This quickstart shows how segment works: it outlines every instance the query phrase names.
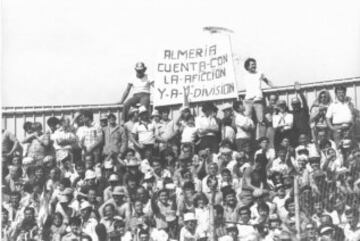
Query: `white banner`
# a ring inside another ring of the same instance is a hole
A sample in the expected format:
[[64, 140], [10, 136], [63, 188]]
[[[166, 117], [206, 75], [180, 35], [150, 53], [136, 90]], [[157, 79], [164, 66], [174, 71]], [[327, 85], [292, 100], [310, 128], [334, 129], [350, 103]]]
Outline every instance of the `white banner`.
[[198, 44], [191, 44], [191, 46], [184, 46], [173, 48], [169, 48], [163, 49], [160, 53], [156, 63], [154, 96], [153, 96], [155, 106], [160, 106], [178, 104], [183, 103], [184, 97], [187, 93], [189, 101], [194, 102], [233, 98], [237, 98], [237, 91], [231, 50], [229, 40], [227, 36], [215, 36], [210, 39], [205, 40]]

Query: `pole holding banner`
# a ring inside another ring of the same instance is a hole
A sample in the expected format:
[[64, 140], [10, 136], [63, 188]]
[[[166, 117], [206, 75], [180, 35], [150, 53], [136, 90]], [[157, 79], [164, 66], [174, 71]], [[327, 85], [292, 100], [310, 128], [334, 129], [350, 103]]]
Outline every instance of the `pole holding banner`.
[[[234, 68], [233, 67], [235, 82], [235, 89], [238, 90], [238, 77], [236, 72], [235, 69], [236, 64], [234, 60], [233, 55], [234, 55], [232, 42], [231, 35], [234, 31], [230, 29], [222, 27], [209, 26], [203, 28], [204, 31], [208, 31], [212, 34], [225, 34], [228, 38], [230, 49], [230, 50], [232, 54], [232, 60]], [[239, 97], [240, 96], [237, 96], [237, 100]]]

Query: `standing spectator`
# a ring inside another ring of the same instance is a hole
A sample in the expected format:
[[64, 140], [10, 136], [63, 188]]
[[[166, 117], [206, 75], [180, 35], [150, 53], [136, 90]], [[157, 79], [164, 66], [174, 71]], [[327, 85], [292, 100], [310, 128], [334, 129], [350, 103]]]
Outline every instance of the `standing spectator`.
[[104, 128], [104, 141], [103, 154], [107, 156], [111, 155], [115, 157], [119, 155], [121, 156], [125, 151], [127, 147], [127, 138], [126, 133], [124, 128], [116, 124], [116, 116], [113, 114], [109, 114], [107, 120], [108, 118], [108, 126]]
[[101, 113], [100, 116], [100, 124], [101, 128], [105, 129], [108, 125], [108, 115], [107, 115], [103, 113]]
[[[128, 85], [125, 90], [119, 104], [123, 104], [124, 102], [123, 110], [123, 114], [122, 114], [124, 122], [128, 121], [127, 120], [127, 116], [130, 106], [134, 106], [138, 103], [140, 103], [143, 107], [144, 105], [147, 109], [149, 108], [150, 100], [150, 86], [154, 83], [148, 79], [148, 75], [145, 73], [147, 69], [144, 63], [143, 62], [139, 62], [135, 64], [136, 77], [132, 81], [128, 83]], [[128, 97], [129, 93], [132, 88], [133, 88], [133, 96], [124, 103], [125, 99]]]
[[21, 147], [19, 142], [15, 136], [15, 135], [10, 132], [10, 131], [3, 129], [2, 130], [2, 152], [3, 164], [8, 164], [10, 161], [15, 151], [20, 149]]
[[294, 140], [290, 137], [292, 137], [293, 119], [293, 115], [289, 112], [285, 101], [283, 100], [279, 100], [277, 104], [277, 109], [278, 109], [277, 113], [273, 116], [273, 127], [275, 130], [275, 148], [277, 148], [282, 139], [285, 137], [289, 138], [290, 141], [294, 142]]
[[278, 95], [274, 93], [273, 93], [269, 95], [268, 100], [268, 104], [265, 108], [264, 113], [266, 128], [266, 137], [269, 138], [269, 143], [270, 147], [274, 148], [274, 145], [275, 131], [273, 127], [273, 116], [275, 112], [277, 101], [278, 103]]
[[325, 130], [325, 132], [328, 128], [326, 120], [326, 113], [328, 108], [332, 101], [331, 98], [329, 91], [325, 90], [321, 90], [318, 95], [316, 100], [314, 102], [310, 109], [310, 125], [312, 132], [312, 136], [314, 140], [316, 136], [320, 130]]
[[83, 153], [91, 153], [94, 155], [95, 163], [99, 163], [101, 161], [101, 157], [100, 148], [103, 142], [103, 132], [100, 126], [94, 123], [93, 120], [93, 113], [90, 111], [85, 111], [83, 112], [83, 116], [84, 126], [79, 127], [76, 134], [78, 138], [81, 147], [83, 151]]
[[224, 105], [222, 109], [224, 116], [222, 120], [221, 132], [222, 140], [227, 140], [231, 142], [233, 144], [235, 144], [235, 140], [236, 134], [234, 126], [233, 115], [233, 106], [229, 103], [228, 103]]
[[28, 150], [28, 155], [26, 156], [32, 158], [34, 162], [41, 162], [44, 158], [45, 156], [50, 155], [54, 155], [54, 151], [50, 137], [50, 133], [42, 133], [42, 127], [41, 123], [37, 122], [33, 123], [33, 127], [34, 132], [23, 141], [26, 143], [30, 143]]
[[51, 117], [47, 120], [47, 124], [50, 130], [49, 131], [50, 134], [56, 133], [55, 132], [60, 126], [60, 121], [57, 117], [53, 116]]
[[234, 124], [236, 128], [236, 138], [235, 143], [236, 141], [236, 147], [237, 151], [241, 151], [242, 150], [247, 146], [251, 146], [253, 144], [251, 143], [252, 137], [251, 132], [255, 127], [253, 122], [252, 119], [245, 115], [244, 114], [245, 107], [241, 101], [240, 101], [236, 103], [236, 106], [234, 114]]
[[70, 124], [70, 119], [66, 118], [63, 117], [60, 121], [60, 127], [56, 130], [52, 136], [54, 142], [54, 146], [56, 153], [56, 159], [59, 163], [60, 162], [69, 155], [73, 154], [72, 153], [72, 149], [76, 147], [77, 142], [77, 138], [75, 134], [72, 131]]
[[192, 147], [192, 149], [194, 149], [198, 135], [198, 129], [195, 125], [195, 120], [193, 116], [191, 114], [187, 119], [184, 125], [180, 127], [181, 137], [181, 144], [190, 143]]
[[326, 115], [327, 123], [329, 127], [332, 132], [335, 143], [339, 146], [343, 134], [345, 130], [347, 130], [351, 128], [353, 124], [353, 108], [352, 104], [346, 96], [346, 88], [343, 86], [337, 86], [335, 89], [335, 93], [336, 97], [335, 101], [329, 105]]
[[218, 142], [219, 144], [217, 137], [219, 130], [219, 126], [217, 121], [212, 114], [213, 110], [214, 110], [214, 106], [212, 103], [208, 102], [202, 105], [202, 115], [198, 116], [195, 120], [195, 125], [199, 132], [200, 142], [198, 147], [200, 151], [201, 150], [208, 148], [210, 148], [211, 153], [216, 153], [218, 149]]
[[139, 122], [135, 123], [135, 124], [132, 130], [132, 135], [130, 135], [130, 138], [134, 144], [137, 149], [143, 154], [144, 154], [146, 150], [151, 150], [152, 153], [155, 143], [156, 140], [162, 141], [161, 140], [157, 135], [157, 132], [155, 124], [150, 120], [149, 113], [145, 106], [140, 106], [139, 111]]
[[295, 97], [291, 100], [291, 104], [293, 111], [292, 110], [293, 118], [293, 137], [296, 141], [297, 140], [300, 134], [306, 134], [307, 136], [311, 136], [309, 120], [310, 118], [309, 113], [309, 109], [308, 104], [306, 98], [301, 90], [301, 86], [297, 81], [295, 84], [295, 92], [300, 96], [301, 100], [297, 97]]
[[128, 145], [127, 143], [128, 148], [134, 149], [134, 143], [131, 141], [130, 136], [132, 132], [132, 130], [136, 122], [138, 122], [138, 116], [139, 112], [138, 108], [130, 107], [128, 114], [128, 116], [129, 120], [124, 124], [124, 128], [126, 132], [128, 143]]
[[245, 97], [244, 101], [245, 109], [245, 115], [251, 118], [254, 109], [257, 121], [257, 129], [256, 138], [262, 137], [266, 134], [264, 118], [264, 103], [261, 83], [263, 82], [272, 87], [273, 87], [272, 83], [266, 78], [264, 74], [257, 71], [257, 65], [256, 60], [252, 58], [248, 58], [244, 63], [244, 67], [247, 72], [244, 77], [243, 82], [245, 85]]

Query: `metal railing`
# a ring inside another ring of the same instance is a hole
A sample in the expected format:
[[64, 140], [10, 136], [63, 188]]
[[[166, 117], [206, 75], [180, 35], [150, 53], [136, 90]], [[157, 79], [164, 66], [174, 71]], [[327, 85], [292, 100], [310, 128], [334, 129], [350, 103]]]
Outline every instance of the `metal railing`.
[[[77, 111], [86, 110], [92, 110], [95, 116], [95, 120], [98, 120], [100, 114], [112, 112], [121, 120], [122, 105], [116, 104], [97, 104], [95, 105], [70, 105], [22, 106], [10, 107], [6, 106], [2, 107], [2, 120], [3, 128], [8, 129], [17, 135], [21, 136], [24, 135], [22, 127], [26, 121], [38, 121], [43, 124], [44, 129], [45, 129], [47, 117], [55, 116], [59, 117], [63, 115], [68, 116], [73, 116]], [[360, 77], [354, 77], [350, 78], [346, 78], [303, 84], [301, 85], [310, 106], [312, 104], [320, 90], [326, 89], [331, 91], [332, 97], [334, 87], [338, 85], [345, 85], [347, 88], [347, 95], [351, 98], [357, 109], [360, 109]], [[292, 84], [269, 89], [264, 89], [265, 96], [273, 93], [277, 93], [281, 99], [286, 100], [289, 104], [289, 100], [296, 95]], [[175, 106], [171, 106], [171, 117], [173, 118], [177, 116], [180, 105]], [[220, 107], [230, 100], [218, 100], [213, 102]], [[199, 112], [200, 103], [192, 103], [193, 110], [197, 113]], [[246, 91], [239, 91], [239, 96], [243, 96]]]

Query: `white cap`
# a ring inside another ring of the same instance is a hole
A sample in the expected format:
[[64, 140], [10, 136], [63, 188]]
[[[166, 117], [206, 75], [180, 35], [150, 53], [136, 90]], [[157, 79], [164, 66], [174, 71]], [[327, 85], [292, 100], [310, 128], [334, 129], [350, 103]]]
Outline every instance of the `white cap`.
[[220, 149], [220, 153], [225, 153], [223, 154], [227, 153], [231, 153], [232, 151], [233, 150], [227, 147], [223, 147], [221, 148]]
[[101, 113], [100, 116], [100, 120], [107, 120], [107, 114], [105, 113]]
[[197, 220], [194, 213], [190, 212], [189, 213], [185, 213], [184, 216], [184, 222], [188, 221], [192, 221]]
[[66, 195], [60, 195], [58, 199], [59, 203], [65, 203], [69, 201], [70, 201], [70, 197]]
[[139, 114], [143, 113], [148, 111], [145, 106], [141, 105], [139, 108]]
[[113, 195], [121, 195], [125, 196], [126, 194], [125, 189], [121, 186], [116, 186], [112, 192]]
[[150, 179], [155, 176], [153, 174], [151, 171], [147, 171], [149, 172], [146, 172], [144, 176], [144, 180]]
[[80, 210], [84, 210], [84, 209], [92, 207], [90, 203], [87, 201], [82, 201], [80, 205]]
[[225, 103], [223, 107], [222, 106], [222, 111], [224, 111], [228, 109], [232, 109], [233, 107], [234, 106], [229, 103]]
[[130, 113], [128, 114], [132, 113], [140, 111], [139, 110], [139, 109], [131, 106], [128, 112]]
[[154, 116], [160, 116], [160, 114], [158, 110], [156, 109], [155, 108], [152, 112], [152, 116], [151, 114], [152, 118]]
[[95, 172], [91, 170], [87, 170], [85, 173], [85, 180], [94, 179], [96, 178], [96, 176]]
[[24, 157], [22, 162], [24, 166], [25, 165], [32, 165], [34, 163], [34, 159], [31, 157]]
[[49, 156], [45, 156], [43, 160], [43, 163], [48, 163], [46, 162], [54, 161], [55, 160], [54, 156], [48, 155]]
[[176, 187], [177, 186], [173, 183], [168, 183], [165, 185], [165, 189], [172, 190], [174, 190]]
[[114, 167], [113, 162], [112, 164], [112, 160], [106, 160], [108, 161], [104, 161], [104, 168], [106, 169], [110, 169]]
[[117, 174], [111, 174], [109, 178], [109, 181], [119, 181], [119, 178]]
[[61, 193], [61, 194], [66, 195], [71, 195], [75, 192], [74, 191], [72, 188], [68, 187], [64, 189]]

